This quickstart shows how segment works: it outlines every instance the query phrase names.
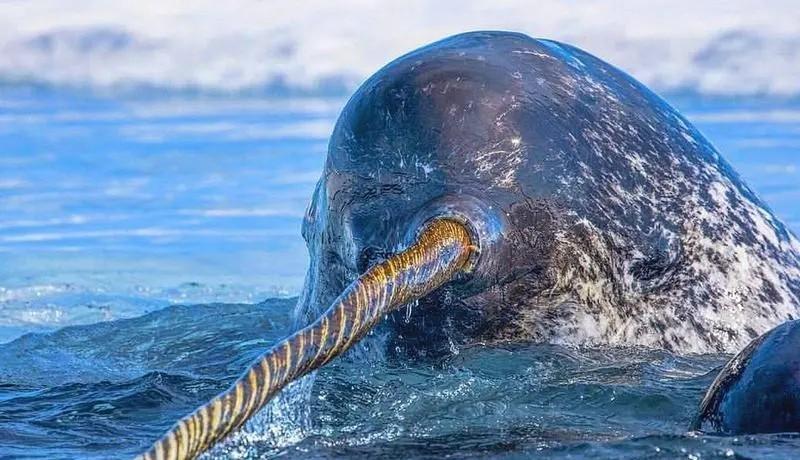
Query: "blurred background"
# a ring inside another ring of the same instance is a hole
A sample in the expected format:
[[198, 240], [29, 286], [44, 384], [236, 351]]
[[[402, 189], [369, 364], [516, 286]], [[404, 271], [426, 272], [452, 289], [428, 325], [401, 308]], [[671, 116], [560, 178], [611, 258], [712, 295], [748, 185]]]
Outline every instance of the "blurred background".
[[506, 29], [574, 44], [625, 70], [664, 96], [698, 126], [793, 231], [800, 233], [800, 8], [795, 0], [661, 1], [438, 1], [434, 2], [306, 1], [296, 6], [274, 1], [180, 1], [4, 0], [0, 2], [0, 344], [27, 332], [138, 315], [174, 303], [253, 301], [297, 294], [308, 262], [299, 225], [324, 161], [327, 140], [340, 108], [360, 82], [395, 57], [445, 36], [474, 29]]

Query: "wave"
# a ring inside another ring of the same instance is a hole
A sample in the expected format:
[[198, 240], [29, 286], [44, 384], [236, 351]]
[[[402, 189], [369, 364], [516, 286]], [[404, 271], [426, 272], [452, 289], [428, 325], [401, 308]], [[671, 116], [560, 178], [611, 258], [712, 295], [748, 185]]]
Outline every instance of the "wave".
[[760, 1], [748, 0], [698, 2], [687, 0], [585, 2], [541, 1], [533, 8], [528, 1], [512, 0], [490, 8], [480, 1], [444, 2], [411, 1], [394, 4], [367, 4], [358, 0], [303, 2], [303, 7], [289, 8], [280, 2], [235, 0], [222, 3], [206, 1], [148, 7], [132, 0], [109, 3], [82, 0], [30, 2], [15, 0], [3, 2], [4, 15], [0, 20], [0, 80], [8, 85], [35, 84], [92, 88], [151, 88], [236, 93], [252, 91], [287, 94], [345, 94], [382, 65], [405, 52], [454, 33], [479, 29], [505, 29], [572, 43], [610, 61], [661, 92], [691, 92], [715, 95], [800, 95], [800, 53], [800, 11], [793, 0]]
[[30, 333], [0, 347], [0, 439], [0, 458], [42, 458], [55, 459], [131, 457], [140, 452], [177, 420], [227, 387], [251, 361], [288, 331], [294, 299], [270, 299], [257, 304], [236, 304], [224, 303], [171, 306], [134, 318], [63, 328], [51, 333]]
[[[539, 344], [519, 344], [495, 347], [469, 346], [444, 359], [396, 360], [367, 350], [342, 356], [317, 373], [314, 387], [287, 389], [243, 429], [204, 458], [258, 458], [284, 456], [290, 458], [356, 457], [361, 458], [428, 458], [432, 456], [524, 458], [536, 454], [554, 458], [594, 457], [641, 458], [643, 452], [663, 451], [667, 457], [679, 457], [681, 448], [689, 448], [696, 457], [717, 457], [726, 440], [684, 435], [688, 418], [715, 373], [709, 371], [726, 361], [723, 355], [676, 356], [662, 351], [613, 348], [581, 349]], [[0, 458], [128, 458], [144, 450], [174, 422], [227, 387], [251, 361], [290, 329], [292, 299], [271, 299], [259, 304], [207, 304], [168, 307], [137, 318], [66, 328], [48, 334], [28, 334], [0, 348]], [[744, 439], [730, 447], [757, 458], [798, 448], [796, 439], [783, 446], [766, 440], [749, 445]], [[295, 426], [294, 410], [310, 423]]]
[[[214, 378], [234, 377], [263, 350], [288, 332], [291, 311], [296, 299], [272, 298], [256, 304], [232, 303], [216, 303], [169, 306], [137, 317], [82, 325], [68, 326], [49, 333], [28, 333], [8, 343], [0, 345], [0, 380], [3, 384], [27, 387], [37, 387], [54, 381], [66, 383], [81, 383], [102, 380], [119, 381], [153, 371], [167, 369], [173, 372], [197, 372], [195, 366], [207, 370], [212, 369]], [[239, 360], [230, 360], [241, 350], [249, 350]]]
[[[93, 324], [98, 322], [123, 321], [171, 306], [175, 308], [190, 303], [215, 307], [222, 304], [237, 306], [241, 302], [247, 302], [241, 305], [263, 305], [252, 303], [262, 299], [272, 298], [271, 302], [294, 304], [294, 300], [288, 296], [296, 290], [279, 286], [259, 288], [247, 285], [227, 284], [204, 284], [197, 281], [173, 286], [149, 287], [138, 285], [128, 287], [102, 283], [93, 287], [70, 283], [37, 284], [20, 287], [0, 287], [0, 348], [6, 342], [11, 343], [25, 334], [32, 333], [36, 336], [63, 328]], [[196, 307], [200, 310], [206, 307]]]
[[[239, 432], [204, 457], [209, 459], [282, 457], [293, 458], [430, 458], [434, 456], [524, 458], [541, 455], [550, 458], [643, 458], [655, 452], [665, 458], [691, 457], [696, 458], [791, 458], [800, 445], [797, 435], [767, 435], [724, 437], [685, 432], [693, 411], [727, 355], [674, 355], [664, 351], [614, 347], [579, 348], [529, 343], [466, 347], [442, 359], [399, 360], [383, 354], [382, 347], [372, 351], [365, 348], [342, 356], [317, 373], [313, 387], [287, 388]], [[207, 304], [172, 306], [135, 318], [65, 328], [47, 334], [28, 334], [0, 347], [0, 458], [40, 459], [107, 458], [131, 457], [141, 452], [180, 418], [227, 387], [258, 355], [290, 330], [293, 299], [270, 299], [258, 304]], [[295, 413], [306, 419], [302, 425], [290, 417]]]

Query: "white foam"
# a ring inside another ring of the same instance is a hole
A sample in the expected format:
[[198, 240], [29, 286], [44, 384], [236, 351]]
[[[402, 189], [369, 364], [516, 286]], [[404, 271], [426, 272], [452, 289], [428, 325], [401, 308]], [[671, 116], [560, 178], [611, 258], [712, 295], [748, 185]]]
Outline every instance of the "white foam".
[[231, 91], [277, 84], [296, 90], [317, 92], [334, 89], [349, 89], [390, 60], [419, 46], [455, 33], [479, 29], [505, 29], [575, 44], [627, 70], [647, 84], [661, 90], [693, 89], [705, 93], [744, 94], [800, 94], [800, 11], [794, 0], [759, 1], [755, 0], [709, 1], [672, 0], [596, 2], [537, 1], [535, 8], [525, 0], [514, 0], [491, 6], [477, 0], [430, 2], [420, 0], [375, 4], [354, 0], [331, 2], [312, 0], [291, 6], [275, 1], [252, 2], [244, 0], [180, 2], [176, 0], [143, 1], [49, 0], [34, 2], [5, 0], [0, 21], [0, 74], [4, 79], [105, 87], [128, 84], [167, 87], [192, 87]]

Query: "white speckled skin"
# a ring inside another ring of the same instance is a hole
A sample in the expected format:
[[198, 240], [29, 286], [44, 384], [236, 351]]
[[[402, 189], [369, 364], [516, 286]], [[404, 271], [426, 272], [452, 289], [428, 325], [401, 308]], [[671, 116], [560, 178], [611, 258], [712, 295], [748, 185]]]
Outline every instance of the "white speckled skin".
[[455, 36], [414, 51], [387, 65], [363, 84], [344, 109], [331, 140], [326, 168], [303, 226], [312, 260], [301, 310], [311, 315], [312, 305], [325, 305], [367, 265], [404, 244], [409, 224], [443, 200], [481, 203], [454, 210], [468, 219], [492, 219], [498, 232], [470, 279], [423, 300], [408, 322], [404, 312], [394, 320], [394, 345], [413, 353], [449, 350], [453, 344], [500, 340], [539, 340], [580, 345], [596, 343], [661, 347], [680, 352], [737, 351], [755, 336], [788, 319], [797, 318], [800, 307], [800, 243], [745, 184], [701, 134], [665, 102], [622, 71], [574, 47], [513, 33], [478, 32]]

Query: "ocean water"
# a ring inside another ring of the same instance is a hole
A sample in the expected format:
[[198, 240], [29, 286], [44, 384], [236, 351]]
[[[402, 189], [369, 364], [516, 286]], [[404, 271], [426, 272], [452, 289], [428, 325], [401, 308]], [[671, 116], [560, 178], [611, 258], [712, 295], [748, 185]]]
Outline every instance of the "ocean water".
[[[290, 313], [308, 261], [300, 233], [300, 221], [324, 162], [327, 139], [344, 100], [341, 95], [267, 97], [261, 93], [142, 90], [117, 93], [37, 85], [0, 86], [0, 458], [126, 458], [141, 451], [183, 415], [222, 390], [261, 352], [292, 329]], [[534, 454], [549, 458], [791, 458], [800, 445], [797, 435], [718, 437], [685, 431], [699, 400], [728, 355], [675, 355], [661, 351], [611, 348], [575, 349], [539, 344], [467, 348], [441, 360], [407, 362], [384, 356], [379, 337], [369, 337], [365, 344], [317, 374], [311, 391], [296, 386], [275, 402], [242, 434], [210, 456], [310, 458], [362, 457], [375, 458], [489, 457], [526, 458]], [[800, 232], [800, 101], [795, 98], [673, 95], [667, 98], [693, 121], [794, 232]]]

